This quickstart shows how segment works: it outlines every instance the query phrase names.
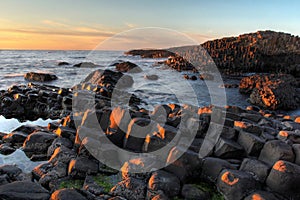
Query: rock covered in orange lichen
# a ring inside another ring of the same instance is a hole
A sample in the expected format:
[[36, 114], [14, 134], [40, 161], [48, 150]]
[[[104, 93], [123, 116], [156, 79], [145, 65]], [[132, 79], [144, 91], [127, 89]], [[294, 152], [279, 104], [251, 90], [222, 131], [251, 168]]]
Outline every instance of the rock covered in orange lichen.
[[279, 109], [295, 109], [299, 106], [300, 100], [299, 96], [296, 89], [298, 85], [297, 80], [293, 76], [289, 75], [281, 74], [277, 75], [273, 74], [267, 75], [255, 75], [243, 78], [240, 83], [240, 93], [250, 94], [250, 100], [252, 104], [258, 105], [262, 107], [274, 110]]

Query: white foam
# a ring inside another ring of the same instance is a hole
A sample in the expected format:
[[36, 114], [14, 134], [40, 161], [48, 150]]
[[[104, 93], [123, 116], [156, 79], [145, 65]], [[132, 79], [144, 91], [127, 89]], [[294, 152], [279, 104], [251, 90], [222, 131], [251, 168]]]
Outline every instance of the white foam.
[[7, 133], [9, 133], [15, 129], [21, 126], [22, 125], [30, 125], [47, 126], [48, 124], [48, 123], [56, 121], [57, 120], [46, 119], [48, 120], [39, 119], [35, 121], [27, 121], [22, 123], [20, 122], [16, 119], [7, 119], [3, 116], [1, 114], [0, 119], [0, 132]]

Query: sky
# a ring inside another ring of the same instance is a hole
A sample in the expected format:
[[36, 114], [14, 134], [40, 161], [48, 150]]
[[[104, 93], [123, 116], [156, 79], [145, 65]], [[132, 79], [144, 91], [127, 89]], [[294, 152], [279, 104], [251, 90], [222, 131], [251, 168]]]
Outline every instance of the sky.
[[[213, 39], [230, 36], [237, 36], [244, 33], [256, 32], [258, 30], [271, 30], [285, 32], [300, 36], [300, 1], [294, 0], [289, 1], [277, 0], [254, 0], [250, 1], [236, 0], [186, 0], [182, 1], [158, 0], [44, 0], [0, 0], [0, 49], [27, 49], [88, 50], [97, 48], [110, 49], [122, 49], [131, 48], [133, 43], [138, 43], [142, 41], [144, 47], [153, 47], [166, 45], [173, 46], [184, 44], [189, 40], [193, 43], [201, 43]], [[146, 27], [157, 27], [144, 29]]]

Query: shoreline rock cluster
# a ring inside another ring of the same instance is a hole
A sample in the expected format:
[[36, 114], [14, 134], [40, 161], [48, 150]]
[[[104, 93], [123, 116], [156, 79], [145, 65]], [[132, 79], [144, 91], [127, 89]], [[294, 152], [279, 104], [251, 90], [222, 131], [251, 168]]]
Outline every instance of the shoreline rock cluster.
[[281, 74], [275, 74], [261, 75], [257, 74], [257, 75], [248, 76], [241, 79], [239, 89], [240, 93], [245, 94], [250, 94], [250, 102], [255, 105], [268, 109], [274, 110], [278, 109], [289, 110], [297, 109], [299, 107], [300, 103], [299, 88], [299, 84], [297, 80], [291, 75]]
[[[21, 145], [26, 155], [33, 160], [48, 160], [47, 162], [36, 167], [31, 174], [25, 174], [15, 167], [9, 166], [0, 166], [1, 177], [0, 196], [8, 199], [27, 198], [59, 200], [70, 199], [156, 199], [211, 199], [217, 192], [208, 192], [200, 187], [202, 183], [212, 184], [227, 199], [252, 199], [256, 197], [279, 200], [300, 198], [300, 194], [297, 186], [300, 181], [300, 117], [285, 116], [251, 107], [244, 109], [233, 106], [221, 108], [215, 106], [200, 108], [186, 105], [182, 106], [174, 104], [164, 105], [158, 105], [152, 112], [135, 106], [129, 108], [115, 107], [96, 101], [96, 111], [89, 110], [79, 113], [73, 113], [63, 118], [58, 123], [50, 123], [47, 128], [24, 126], [1, 138], [1, 146], [17, 148]], [[179, 126], [190, 127], [191, 123], [199, 125], [194, 140], [187, 150], [175, 142], [164, 159], [151, 158], [147, 159], [137, 158], [128, 160], [116, 159], [121, 167], [119, 172], [98, 161], [94, 155], [101, 155], [102, 159], [110, 160], [119, 156], [116, 147], [135, 152], [150, 152], [161, 148], [171, 142], [175, 136], [179, 134], [179, 140], [184, 141], [190, 129], [186, 128], [180, 129]], [[210, 126], [217, 130], [221, 127], [220, 137], [211, 145], [211, 151], [203, 158], [199, 157], [202, 145], [206, 145], [205, 140]], [[138, 169], [158, 162], [164, 162], [166, 167], [147, 173], [131, 173], [129, 169]], [[121, 177], [115, 185], [111, 184], [108, 190], [103, 189], [108, 182], [95, 183], [95, 177], [100, 176], [106, 178], [117, 174]], [[107, 148], [94, 149], [97, 153], [87, 150], [88, 145], [103, 141], [104, 137], [109, 139], [114, 145]], [[107, 80], [96, 72], [86, 79], [106, 87], [111, 86], [113, 78], [105, 83], [101, 81]], [[139, 133], [142, 138], [135, 138], [134, 126], [138, 125], [143, 126], [148, 125], [155, 118], [153, 126], [147, 132]], [[62, 188], [62, 182], [81, 179], [83, 184], [76, 189]], [[94, 130], [89, 118], [95, 115], [104, 133]], [[219, 116], [226, 115], [223, 128], [218, 120], [212, 119], [213, 113]], [[93, 92], [92, 85], [87, 88], [82, 83], [78, 86], [85, 91]], [[7, 168], [15, 169], [16, 173], [10, 177]], [[160, 124], [161, 118], [168, 116], [165, 124]], [[131, 119], [124, 118], [125, 111], [130, 113]], [[177, 153], [183, 153], [180, 158], [176, 160]], [[105, 99], [110, 98], [102, 95], [99, 100]]]

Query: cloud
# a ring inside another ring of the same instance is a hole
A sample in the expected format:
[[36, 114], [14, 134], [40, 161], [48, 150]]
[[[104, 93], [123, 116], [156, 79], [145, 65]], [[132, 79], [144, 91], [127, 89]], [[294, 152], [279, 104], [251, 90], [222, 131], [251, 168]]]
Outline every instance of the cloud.
[[66, 24], [63, 23], [50, 20], [43, 20], [42, 23], [43, 24], [56, 27], [70, 27], [68, 26], [70, 25]]
[[114, 35], [113, 33], [109, 32], [102, 31], [96, 30], [91, 31], [90, 29], [83, 30], [77, 29], [77, 31], [75, 27], [75, 30], [61, 30], [43, 29], [22, 29], [0, 28], [0, 32], [22, 33], [25, 34], [32, 34], [51, 35], [55, 35], [72, 36], [76, 36], [95, 37], [110, 37]]
[[129, 28], [133, 28], [137, 27], [137, 25], [132, 23], [127, 23], [126, 21], [125, 25]]

